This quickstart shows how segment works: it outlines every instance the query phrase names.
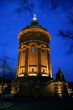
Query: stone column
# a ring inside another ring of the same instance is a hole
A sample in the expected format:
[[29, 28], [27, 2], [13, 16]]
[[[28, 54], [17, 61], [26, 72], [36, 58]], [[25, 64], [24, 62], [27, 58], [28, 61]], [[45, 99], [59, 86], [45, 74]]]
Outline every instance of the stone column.
[[38, 48], [38, 74], [40, 77], [41, 73], [41, 48]]
[[28, 73], [28, 48], [24, 49], [26, 50], [25, 55], [25, 74], [27, 77]]
[[50, 52], [49, 48], [47, 52], [47, 56], [48, 66], [48, 72], [50, 73], [48, 73], [51, 78], [50, 74], [51, 76], [50, 69]]

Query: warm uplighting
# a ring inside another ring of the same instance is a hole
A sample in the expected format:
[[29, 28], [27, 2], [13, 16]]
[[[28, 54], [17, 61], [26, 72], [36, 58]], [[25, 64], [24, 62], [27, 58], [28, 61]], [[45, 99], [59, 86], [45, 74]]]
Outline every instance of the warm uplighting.
[[19, 77], [23, 77], [25, 75], [23, 74], [19, 74]]
[[48, 76], [48, 74], [42, 74], [42, 76]]
[[32, 74], [28, 74], [28, 76], [37, 76], [37, 74], [35, 73], [30, 73]]
[[18, 36], [19, 42], [19, 52], [18, 61], [17, 76], [20, 77], [25, 77], [25, 74], [27, 74], [27, 76], [38, 76], [39, 73], [40, 75], [46, 77], [44, 76], [48, 76], [52, 77], [52, 68], [50, 67], [51, 63], [50, 58], [50, 37], [51, 39], [50, 35], [47, 30], [43, 28], [39, 25], [38, 26], [36, 15], [34, 15], [33, 19], [32, 24], [27, 27], [23, 30], [22, 30]]
[[43, 34], [48, 40], [48, 42], [51, 38], [50, 39], [50, 34], [45, 30], [35, 27], [33, 28], [34, 27], [27, 29], [26, 29], [21, 32], [20, 33], [18, 37], [19, 41], [23, 36], [24, 38], [24, 34], [31, 33], [32, 33], [32, 32], [36, 34], [39, 33]]

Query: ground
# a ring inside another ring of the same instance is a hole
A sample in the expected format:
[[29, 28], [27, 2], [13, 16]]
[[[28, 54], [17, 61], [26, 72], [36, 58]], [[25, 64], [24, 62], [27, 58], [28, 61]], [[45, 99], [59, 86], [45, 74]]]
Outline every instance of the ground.
[[[11, 101], [13, 105], [13, 106], [5, 108], [5, 110], [73, 110], [73, 98], [49, 98], [45, 99], [21, 99], [13, 100]], [[0, 109], [2, 110], [1, 107]]]

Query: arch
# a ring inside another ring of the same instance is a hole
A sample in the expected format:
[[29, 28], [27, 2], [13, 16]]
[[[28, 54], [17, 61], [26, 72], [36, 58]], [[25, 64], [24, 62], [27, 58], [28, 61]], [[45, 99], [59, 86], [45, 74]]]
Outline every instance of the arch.
[[35, 43], [30, 43], [31, 48], [32, 47], [36, 47], [37, 44]]
[[41, 47], [44, 48], [47, 46], [45, 44], [41, 44]]

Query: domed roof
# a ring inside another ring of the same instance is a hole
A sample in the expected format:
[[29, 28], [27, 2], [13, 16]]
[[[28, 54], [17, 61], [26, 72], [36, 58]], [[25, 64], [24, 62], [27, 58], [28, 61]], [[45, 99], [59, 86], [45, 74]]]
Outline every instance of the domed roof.
[[[49, 42], [50, 40], [50, 35], [48, 31], [40, 25], [39, 24], [37, 20], [36, 15], [34, 15], [33, 19], [30, 25], [29, 24], [26, 28], [22, 29], [18, 37], [19, 40], [25, 38], [27, 38], [27, 40], [32, 39], [37, 39], [35, 40], [39, 39], [38, 40], [40, 39], [46, 42]], [[34, 35], [31, 35], [32, 34]], [[30, 37], [31, 36], [33, 37]], [[38, 37], [35, 37], [36, 36]]]
[[33, 19], [31, 23], [31, 24], [26, 27], [27, 28], [21, 29], [24, 30], [30, 28], [36, 28], [34, 27], [38, 28], [43, 29], [47, 31], [47, 30], [40, 25], [39, 24], [35, 14], [34, 15]]

